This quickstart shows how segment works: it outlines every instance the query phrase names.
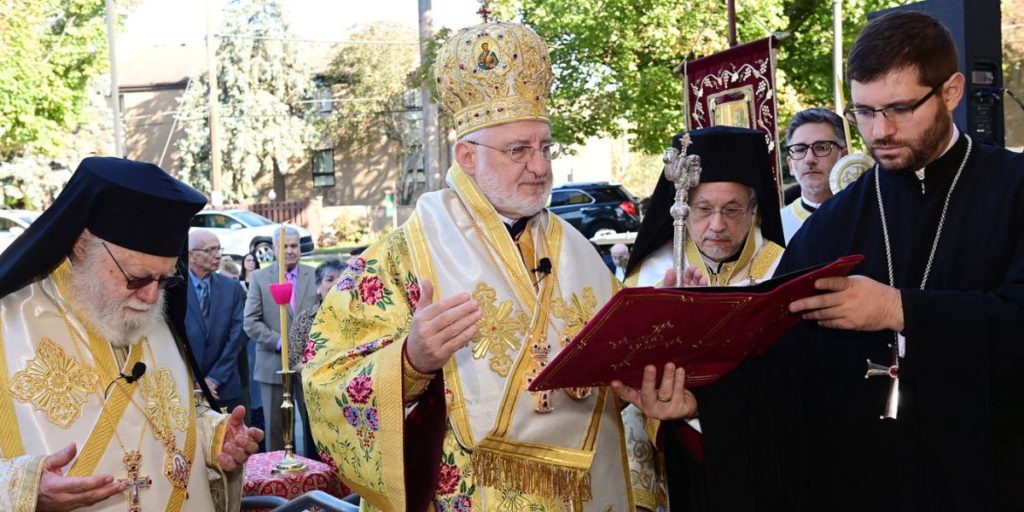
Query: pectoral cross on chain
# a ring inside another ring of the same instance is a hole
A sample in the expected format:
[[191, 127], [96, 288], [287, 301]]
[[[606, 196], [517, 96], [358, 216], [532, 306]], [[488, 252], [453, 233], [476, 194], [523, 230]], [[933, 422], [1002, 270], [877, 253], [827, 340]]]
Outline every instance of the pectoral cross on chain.
[[889, 366], [877, 365], [867, 358], [867, 364], [868, 368], [864, 378], [867, 379], [877, 376], [887, 376], [891, 379], [890, 383], [890, 387], [885, 406], [884, 414], [879, 417], [882, 419], [896, 419], [899, 405], [899, 350], [895, 343], [892, 347], [892, 358], [893, 364]]
[[139, 475], [141, 462], [141, 454], [137, 451], [130, 451], [124, 455], [123, 461], [128, 477], [124, 479], [117, 479], [126, 485], [125, 492], [128, 499], [128, 512], [141, 512], [140, 498], [139, 494], [140, 490], [147, 489], [152, 485], [151, 477]]

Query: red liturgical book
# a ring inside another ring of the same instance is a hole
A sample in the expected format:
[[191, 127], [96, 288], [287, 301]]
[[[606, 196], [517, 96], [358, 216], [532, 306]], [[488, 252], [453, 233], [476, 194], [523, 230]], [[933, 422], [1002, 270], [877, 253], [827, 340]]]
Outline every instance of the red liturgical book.
[[800, 321], [800, 316], [789, 312], [788, 305], [795, 300], [815, 295], [814, 281], [824, 277], [845, 276], [864, 259], [862, 255], [842, 257], [831, 263], [780, 276], [749, 287], [652, 288], [644, 287], [623, 289], [616, 293], [570, 343], [542, 370], [529, 387], [530, 391], [575, 387], [605, 386], [615, 379], [635, 388], [640, 388], [644, 366], [651, 364], [657, 366], [660, 374], [665, 364], [672, 362], [687, 369], [687, 387], [699, 387], [713, 383], [748, 358], [763, 354], [782, 336]]

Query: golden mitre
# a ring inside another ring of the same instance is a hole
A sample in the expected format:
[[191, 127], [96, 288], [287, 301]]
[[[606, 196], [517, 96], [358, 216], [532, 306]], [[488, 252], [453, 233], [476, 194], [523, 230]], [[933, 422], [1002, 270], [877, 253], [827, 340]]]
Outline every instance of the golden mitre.
[[481, 128], [521, 120], [548, 120], [547, 100], [553, 79], [548, 49], [543, 40], [531, 29], [521, 24], [492, 22], [463, 29], [449, 38], [440, 48], [434, 66], [440, 103], [453, 114], [457, 138]]

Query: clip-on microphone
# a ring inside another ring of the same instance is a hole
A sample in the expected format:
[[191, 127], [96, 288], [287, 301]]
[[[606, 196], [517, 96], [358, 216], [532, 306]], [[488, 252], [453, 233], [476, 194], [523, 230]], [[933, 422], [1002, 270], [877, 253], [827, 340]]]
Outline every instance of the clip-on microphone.
[[139, 380], [145, 373], [147, 369], [146, 364], [142, 362], [136, 362], [131, 369], [131, 374], [127, 375], [123, 373], [119, 373], [119, 376], [112, 381], [106, 388], [104, 395], [104, 400], [108, 395], [111, 387], [120, 379], [124, 379], [126, 383], [131, 384]]
[[538, 263], [538, 267], [532, 270], [533, 273], [538, 273], [538, 272], [543, 274], [534, 284], [535, 287], [542, 279], [550, 274], [552, 270], [552, 264], [550, 259], [546, 257], [542, 257]]

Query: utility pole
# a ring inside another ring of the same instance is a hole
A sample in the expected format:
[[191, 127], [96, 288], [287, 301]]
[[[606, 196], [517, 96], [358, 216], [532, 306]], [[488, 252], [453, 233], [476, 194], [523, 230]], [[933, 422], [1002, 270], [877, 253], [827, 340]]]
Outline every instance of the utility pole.
[[111, 90], [111, 104], [113, 117], [114, 139], [114, 155], [122, 158], [126, 157], [123, 129], [120, 107], [120, 97], [115, 46], [115, 30], [114, 17], [116, 14], [113, 0], [106, 0], [106, 14], [108, 41], [108, 53], [110, 62]]
[[833, 38], [834, 42], [833, 55], [833, 76], [834, 102], [835, 112], [839, 114], [844, 126], [844, 132], [848, 146], [852, 140], [849, 122], [843, 114], [845, 107], [843, 88], [844, 80], [843, 55], [842, 0], [833, 0]]
[[737, 45], [736, 17], [735, 0], [727, 0], [728, 22], [728, 35], [730, 48]]
[[210, 170], [211, 202], [214, 207], [220, 207], [223, 201], [223, 194], [220, 181], [221, 167], [221, 154], [218, 134], [219, 130], [219, 119], [217, 71], [216, 53], [219, 43], [215, 33], [215, 13], [214, 0], [207, 0], [207, 28], [206, 41], [208, 65], [208, 107], [210, 142], [210, 159], [211, 165]]
[[[432, 100], [430, 90], [431, 84], [425, 82], [421, 88], [422, 120], [422, 135], [421, 135], [425, 177], [426, 181], [426, 191], [432, 191], [441, 188], [441, 178], [439, 168], [439, 135], [437, 106]], [[431, 65], [427, 51], [428, 43], [433, 37], [431, 0], [419, 0], [419, 27], [421, 64], [427, 66]]]

